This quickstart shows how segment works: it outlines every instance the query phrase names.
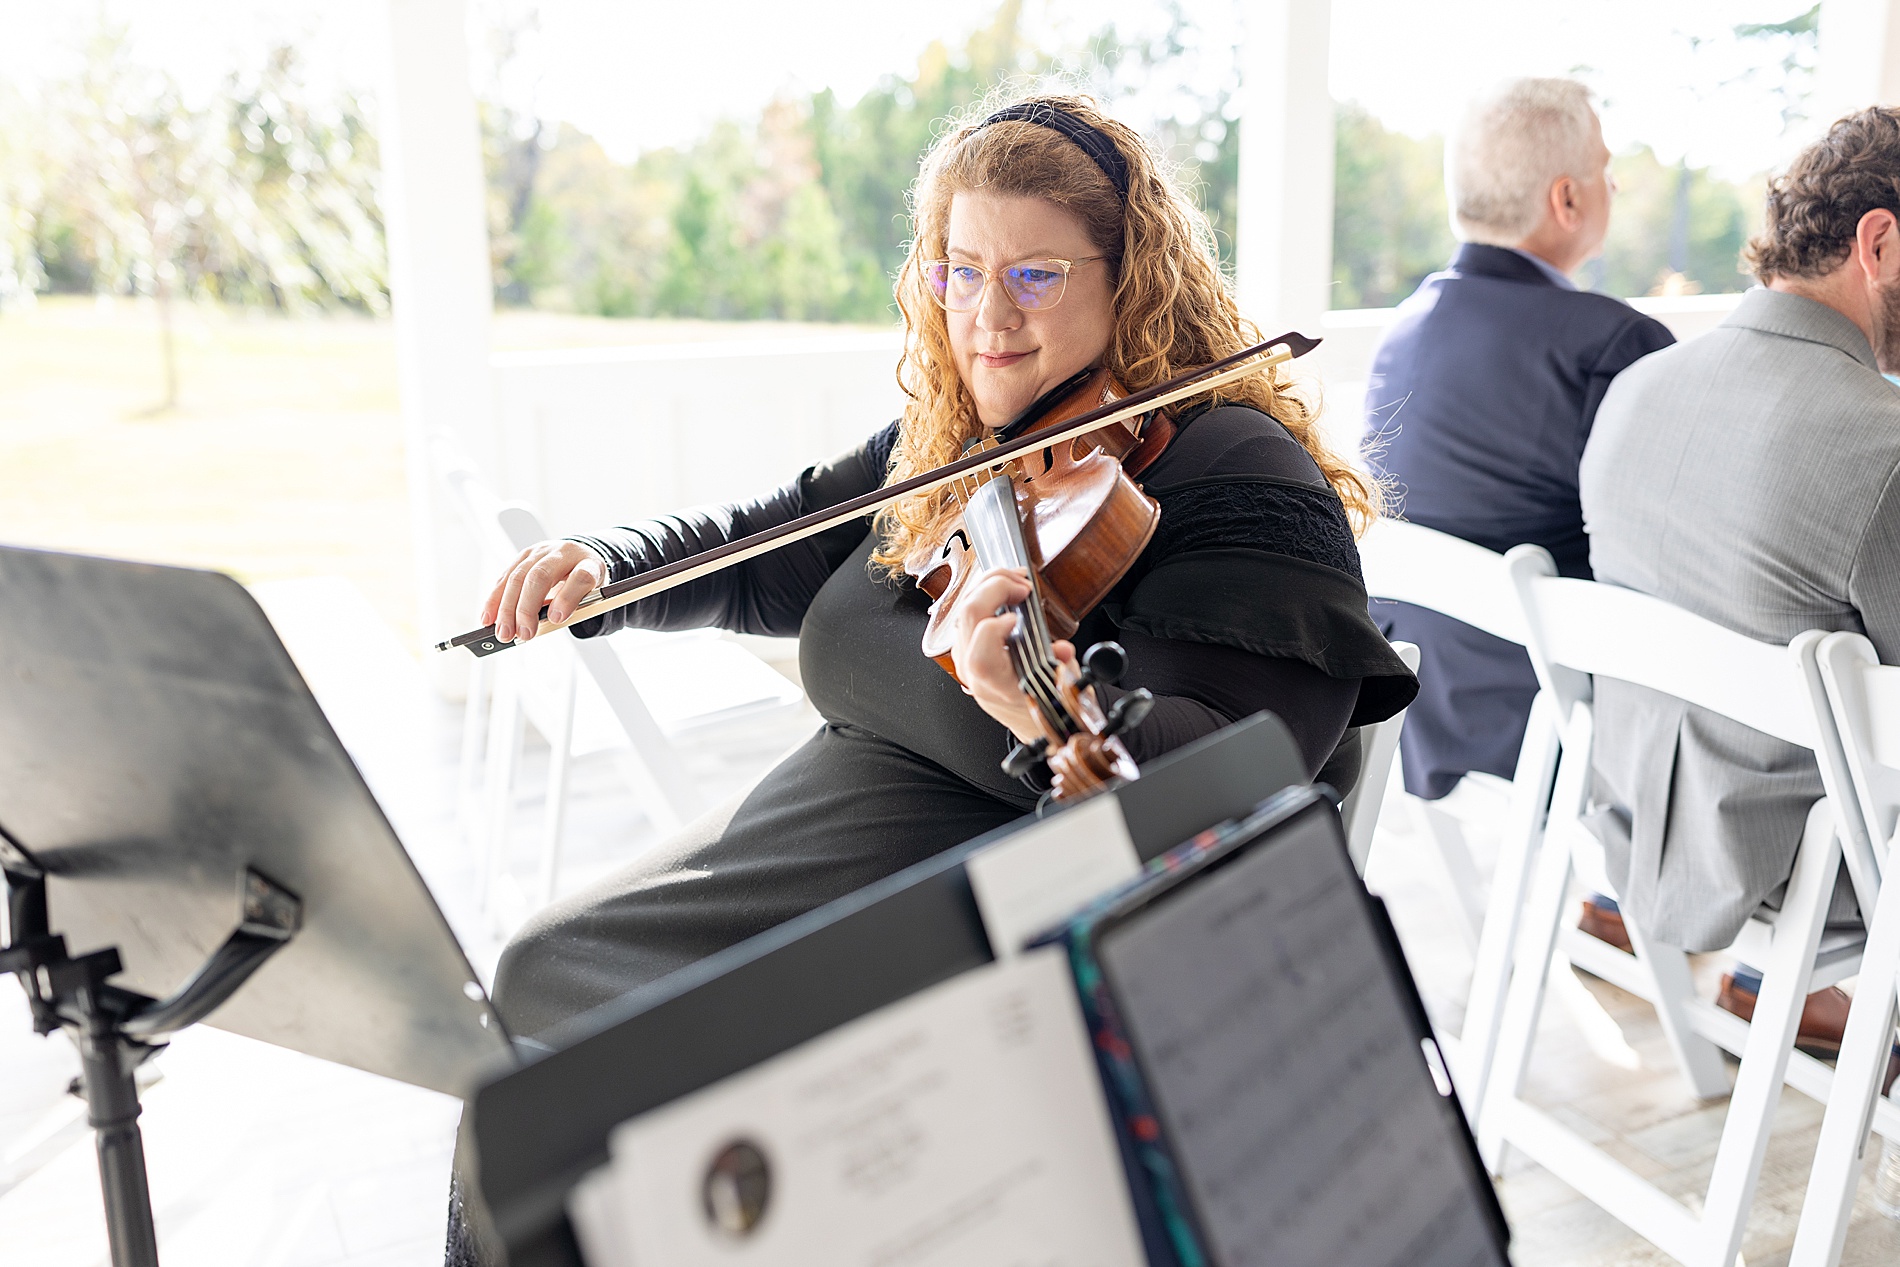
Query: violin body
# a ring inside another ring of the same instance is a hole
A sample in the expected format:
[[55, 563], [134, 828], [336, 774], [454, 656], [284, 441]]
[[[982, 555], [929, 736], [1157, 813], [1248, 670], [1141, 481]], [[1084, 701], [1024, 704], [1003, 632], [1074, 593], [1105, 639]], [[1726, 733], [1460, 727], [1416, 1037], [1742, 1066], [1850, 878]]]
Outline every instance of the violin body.
[[[1172, 436], [1172, 421], [1159, 414], [1140, 430], [1116, 423], [1063, 444], [1033, 451], [1005, 464], [1014, 484], [1019, 513], [1050, 636], [1067, 639], [1133, 565], [1159, 525], [1159, 507], [1131, 478], [1130, 464], [1147, 465]], [[923, 652], [955, 677], [951, 655], [956, 617], [966, 587], [983, 571], [961, 522], [953, 524], [944, 543], [912, 562], [907, 571], [933, 601], [922, 643]], [[1105, 370], [1097, 370], [1037, 420], [1040, 430], [1124, 395]], [[953, 499], [961, 510], [979, 482], [973, 477], [950, 487]], [[1001, 466], [988, 474], [1000, 478], [1006, 471]]]
[[[1128, 468], [1137, 458], [1146, 466], [1172, 436], [1172, 423], [1163, 415], [1151, 415], [1130, 428], [1119, 423], [979, 469], [948, 487], [957, 513], [942, 544], [923, 552], [907, 570], [933, 600], [922, 642], [923, 652], [956, 677], [952, 654], [957, 618], [976, 577], [994, 567], [1022, 567], [1030, 581], [1030, 597], [996, 615], [1014, 613], [1017, 628], [1006, 639], [1011, 659], [1037, 725], [1037, 733], [1004, 761], [1005, 771], [1022, 777], [1046, 762], [1053, 798], [1068, 802], [1137, 776], [1138, 770], [1118, 734], [1138, 722], [1153, 703], [1148, 691], [1133, 691], [1106, 709], [1096, 687], [1115, 683], [1125, 665], [1125, 654], [1112, 642], [1089, 648], [1079, 667], [1056, 659], [1053, 642], [1073, 636], [1082, 620], [1128, 572], [1157, 529], [1160, 506], [1136, 485]], [[999, 434], [1008, 440], [1012, 431], [1024, 438], [1124, 395], [1102, 369], [1066, 383]], [[970, 446], [970, 455], [1000, 444], [994, 438]]]

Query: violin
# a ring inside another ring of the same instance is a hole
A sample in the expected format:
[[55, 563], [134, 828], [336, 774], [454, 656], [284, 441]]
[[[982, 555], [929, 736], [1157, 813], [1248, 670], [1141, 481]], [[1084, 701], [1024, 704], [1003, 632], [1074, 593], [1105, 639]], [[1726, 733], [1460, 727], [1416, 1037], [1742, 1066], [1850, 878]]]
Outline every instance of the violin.
[[[1161, 452], [1172, 432], [1164, 407], [1309, 353], [1320, 342], [1291, 331], [1141, 390], [1124, 394], [1102, 370], [1087, 372], [1045, 396], [1023, 416], [952, 463], [607, 586], [590, 595], [561, 623], [542, 620], [537, 635], [603, 614], [875, 512], [906, 497], [948, 486], [963, 511], [961, 523], [921, 566], [920, 581], [936, 588], [926, 639], [942, 639], [964, 580], [991, 567], [1025, 567], [1033, 597], [1015, 610], [1018, 624], [1009, 641], [1012, 663], [1045, 733], [1006, 758], [1004, 769], [1017, 776], [1048, 760], [1059, 801], [1135, 776], [1134, 763], [1115, 735], [1137, 723], [1153, 702], [1146, 692], [1130, 692], [1105, 710], [1093, 688], [1119, 678], [1126, 656], [1115, 643], [1098, 644], [1083, 655], [1081, 670], [1064, 669], [1051, 650], [1130, 568], [1158, 524], [1158, 506], [1133, 483], [1127, 461], [1137, 472]], [[463, 647], [480, 658], [509, 648], [490, 625], [438, 643], [437, 651]], [[939, 652], [925, 650], [950, 670], [947, 641]]]
[[[921, 650], [955, 677], [952, 647], [966, 588], [992, 567], [1021, 568], [1030, 580], [1031, 599], [1010, 609], [1016, 623], [1007, 640], [1011, 663], [1042, 734], [1013, 750], [1002, 766], [1014, 777], [1030, 776], [1040, 762], [1048, 765], [1052, 798], [1065, 803], [1136, 775], [1134, 763], [1118, 736], [1142, 721], [1154, 702], [1149, 691], [1137, 689], [1105, 709], [1095, 687], [1116, 683], [1127, 665], [1124, 650], [1114, 642], [1097, 643], [1084, 652], [1080, 671], [1055, 659], [1053, 642], [1073, 635], [1084, 617], [1131, 568], [1158, 526], [1160, 509], [1131, 478], [1160, 455], [1173, 434], [1172, 418], [1157, 410], [972, 473], [947, 486], [957, 513], [941, 546], [924, 549], [907, 562], [906, 571], [932, 600]], [[1104, 369], [1085, 371], [1053, 390], [995, 436], [969, 444], [966, 454], [992, 452], [1015, 436], [1044, 432], [1091, 409], [1111, 405], [1128, 394]]]
[[[1144, 494], [1132, 478], [1158, 457], [1174, 434], [1172, 417], [1158, 410], [973, 473], [948, 485], [952, 501], [962, 512], [983, 483], [1011, 469], [1031, 560], [1023, 565], [1040, 578], [1039, 589], [1045, 620], [1055, 638], [1067, 638], [1126, 573], [1156, 531], [1159, 505]], [[953, 675], [954, 618], [966, 583], [989, 567], [975, 565], [977, 553], [965, 525], [953, 522], [943, 543], [907, 560], [906, 571], [933, 602], [922, 642], [923, 653]], [[1049, 393], [994, 437], [970, 442], [965, 456], [994, 451], [1010, 439], [1054, 427], [1093, 408], [1108, 406], [1127, 395], [1104, 368], [1082, 372]]]

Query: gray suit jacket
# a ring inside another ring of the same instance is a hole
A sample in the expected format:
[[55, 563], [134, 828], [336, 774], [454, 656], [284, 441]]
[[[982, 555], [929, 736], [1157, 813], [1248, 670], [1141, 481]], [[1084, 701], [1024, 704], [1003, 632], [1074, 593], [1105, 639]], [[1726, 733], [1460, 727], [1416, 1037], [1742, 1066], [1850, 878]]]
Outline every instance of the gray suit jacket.
[[[1852, 322], [1826, 304], [1755, 288], [1716, 331], [1638, 361], [1611, 384], [1581, 466], [1581, 498], [1596, 579], [1652, 594], [1755, 639], [1783, 643], [1809, 628], [1864, 632], [1887, 664], [1900, 661], [1900, 392], [1879, 374], [1869, 342]], [[1652, 934], [1688, 950], [1721, 949], [1763, 903], [1779, 905], [1809, 807], [1823, 792], [1812, 754], [1709, 712], [1627, 683], [1604, 680], [1597, 683], [1596, 832], [1604, 841], [1619, 896]], [[1841, 886], [1832, 918], [1852, 918], [1852, 899]]]

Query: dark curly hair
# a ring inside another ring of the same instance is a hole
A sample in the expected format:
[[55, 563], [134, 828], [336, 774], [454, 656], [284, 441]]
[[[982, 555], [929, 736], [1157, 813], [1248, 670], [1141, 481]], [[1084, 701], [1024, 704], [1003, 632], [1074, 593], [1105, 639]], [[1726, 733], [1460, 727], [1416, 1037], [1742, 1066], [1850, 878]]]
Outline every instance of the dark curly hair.
[[1768, 185], [1764, 230], [1748, 243], [1743, 259], [1764, 285], [1776, 277], [1816, 278], [1834, 270], [1852, 253], [1859, 222], [1870, 210], [1885, 209], [1900, 217], [1900, 108], [1870, 107], [1836, 121], [1825, 136], [1802, 152], [1785, 173]]

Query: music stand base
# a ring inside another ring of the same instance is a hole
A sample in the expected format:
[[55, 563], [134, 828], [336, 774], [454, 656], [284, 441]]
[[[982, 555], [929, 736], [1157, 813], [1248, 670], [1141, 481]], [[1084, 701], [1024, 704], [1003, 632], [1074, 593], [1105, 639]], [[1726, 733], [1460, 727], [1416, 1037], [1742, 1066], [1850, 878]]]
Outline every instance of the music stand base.
[[179, 991], [160, 1002], [108, 983], [123, 967], [116, 947], [71, 957], [63, 936], [47, 932], [44, 874], [15, 846], [0, 854], [7, 884], [9, 944], [0, 948], [0, 972], [16, 972], [27, 994], [36, 1031], [45, 1035], [60, 1027], [70, 1034], [82, 1058], [81, 1085], [95, 1139], [112, 1267], [158, 1267], [157, 1245], [140, 1127], [141, 1108], [135, 1078], [136, 1069], [164, 1046], [169, 1035], [207, 1016], [293, 935], [300, 924], [301, 906], [297, 898], [252, 870], [245, 873], [239, 926]]

